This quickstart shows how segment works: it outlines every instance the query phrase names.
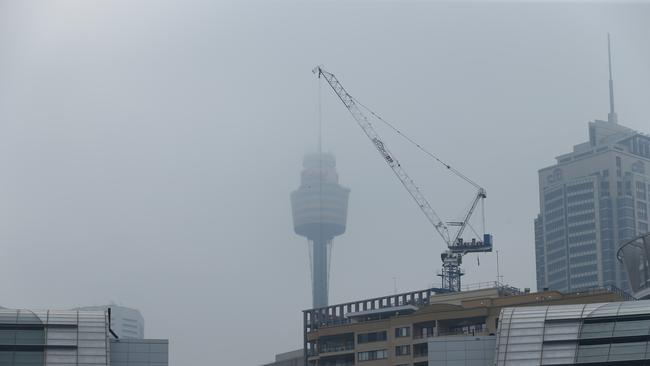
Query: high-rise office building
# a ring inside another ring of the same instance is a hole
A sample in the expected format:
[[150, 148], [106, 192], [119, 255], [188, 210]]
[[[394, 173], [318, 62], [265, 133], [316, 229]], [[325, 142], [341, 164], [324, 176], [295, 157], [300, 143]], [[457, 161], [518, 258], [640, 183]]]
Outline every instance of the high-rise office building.
[[540, 213], [535, 221], [536, 272], [538, 289], [548, 288], [565, 291], [595, 286], [612, 285], [628, 290], [629, 286], [623, 266], [615, 257], [618, 245], [648, 231], [648, 192], [650, 188], [650, 137], [619, 124], [614, 107], [613, 87], [610, 56], [610, 111], [607, 121], [597, 120], [589, 123], [588, 132], [589, 140], [573, 147], [573, 152], [558, 156], [554, 165], [539, 170], [539, 187]]
[[557, 163], [539, 171], [540, 214], [535, 220], [535, 235], [537, 282], [538, 289], [549, 288], [563, 291], [594, 286], [614, 285], [624, 289], [629, 288], [623, 266], [616, 259], [616, 251], [619, 244], [648, 231], [648, 194], [650, 184], [650, 137], [610, 121], [597, 121], [589, 123], [589, 141], [574, 147], [574, 152], [557, 157]]

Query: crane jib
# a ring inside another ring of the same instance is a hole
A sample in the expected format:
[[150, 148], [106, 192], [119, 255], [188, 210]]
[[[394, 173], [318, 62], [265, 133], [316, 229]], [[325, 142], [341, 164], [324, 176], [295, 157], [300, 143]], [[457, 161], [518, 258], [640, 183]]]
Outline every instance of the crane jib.
[[392, 163], [390, 164], [394, 163], [394, 160], [386, 150], [382, 141], [381, 141], [377, 138], [373, 138], [372, 140], [375, 145], [387, 162]]
[[[324, 78], [335, 93], [367, 136], [375, 146], [394, 173], [424, 214], [447, 245], [447, 250], [442, 254], [443, 264], [442, 272], [438, 274], [442, 279], [442, 287], [454, 291], [460, 291], [462, 272], [460, 268], [462, 261], [462, 256], [469, 253], [488, 252], [492, 251], [492, 235], [483, 233], [483, 240], [472, 239], [471, 241], [466, 241], [461, 237], [466, 226], [475, 231], [468, 222], [478, 205], [486, 197], [485, 190], [465, 176], [423, 148], [418, 144], [359, 102], [348, 93], [334, 75], [317, 66], [313, 71]], [[367, 110], [375, 117], [386, 124], [432, 158], [436, 160], [458, 176], [478, 189], [473, 201], [462, 222], [458, 222], [454, 225], [460, 228], [452, 238], [448, 228], [419, 190], [417, 186], [396, 159], [391, 154], [385, 144], [380, 138], [370, 122], [357, 104]]]

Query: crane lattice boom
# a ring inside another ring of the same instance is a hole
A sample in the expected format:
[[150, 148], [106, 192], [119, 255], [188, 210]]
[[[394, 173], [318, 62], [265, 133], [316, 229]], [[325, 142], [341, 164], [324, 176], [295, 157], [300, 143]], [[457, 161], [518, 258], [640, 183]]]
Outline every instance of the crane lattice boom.
[[[461, 283], [460, 279], [463, 273], [460, 267], [463, 255], [469, 253], [488, 252], [492, 251], [492, 236], [484, 233], [482, 241], [474, 239], [464, 242], [461, 236], [468, 225], [469, 221], [479, 202], [486, 198], [486, 191], [468, 178], [416, 144], [422, 150], [442, 164], [448, 169], [477, 188], [478, 190], [463, 221], [445, 223], [432, 207], [414, 182], [402, 167], [398, 160], [390, 151], [359, 106], [367, 108], [357, 101], [348, 93], [335, 76], [318, 66], [312, 71], [326, 80], [381, 155], [422, 211], [446, 244], [448, 249], [442, 254], [443, 268], [441, 273], [443, 288], [452, 291], [460, 291]], [[449, 226], [459, 227], [454, 236], [450, 234]], [[368, 109], [372, 115], [387, 123], [373, 112]], [[402, 133], [389, 124], [395, 131]], [[402, 134], [406, 138], [413, 143], [413, 141]]]
[[410, 177], [402, 167], [397, 159], [390, 152], [380, 137], [367, 118], [358, 106], [353, 97], [347, 92], [334, 75], [324, 70], [318, 66], [314, 71], [319, 77], [323, 76], [365, 133], [372, 142], [398, 178], [436, 230], [447, 244], [452, 243], [448, 227], [434, 210]]

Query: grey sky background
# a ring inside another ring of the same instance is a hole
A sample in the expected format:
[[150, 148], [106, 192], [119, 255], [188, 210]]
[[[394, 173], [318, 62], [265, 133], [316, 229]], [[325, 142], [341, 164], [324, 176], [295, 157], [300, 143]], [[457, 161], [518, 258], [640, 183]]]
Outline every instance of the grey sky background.
[[[518, 287], [535, 287], [532, 221], [538, 211], [537, 171], [587, 138], [587, 121], [608, 117], [606, 32], [612, 32], [617, 109], [622, 125], [650, 133], [650, 5], [643, 3], [564, 3], [346, 2], [75, 0], [42, 2], [0, 0], [0, 170], [4, 178], [0, 181], [0, 305], [11, 307], [60, 308], [115, 302], [140, 309], [146, 318], [146, 337], [170, 338], [172, 365], [256, 365], [271, 361], [275, 353], [302, 347], [301, 312], [311, 304], [306, 240], [293, 234], [288, 194], [298, 186], [303, 153], [316, 150], [318, 81], [310, 71], [318, 63], [337, 75], [349, 92], [486, 188], [488, 230], [493, 232], [505, 281]], [[342, 184], [351, 189], [347, 233], [334, 240], [330, 296], [333, 303], [392, 293], [394, 276], [401, 292], [435, 286], [443, 243], [327, 85], [322, 83], [323, 149], [335, 153]], [[378, 127], [396, 155], [443, 217], [454, 218], [470, 201], [474, 191], [385, 129]], [[496, 280], [496, 254], [466, 257], [466, 283]]]

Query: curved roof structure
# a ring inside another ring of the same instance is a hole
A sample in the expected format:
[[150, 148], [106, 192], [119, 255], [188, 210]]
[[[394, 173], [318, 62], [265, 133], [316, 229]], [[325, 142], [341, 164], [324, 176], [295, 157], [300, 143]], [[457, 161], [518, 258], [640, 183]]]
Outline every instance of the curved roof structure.
[[650, 359], [650, 352], [647, 348], [647, 343], [650, 338], [650, 300], [567, 305], [540, 306], [507, 308], [502, 310], [497, 338], [496, 366], [523, 365], [547, 365], [551, 364], [566, 365], [580, 364], [601, 365], [629, 365], [646, 364], [637, 362]]

